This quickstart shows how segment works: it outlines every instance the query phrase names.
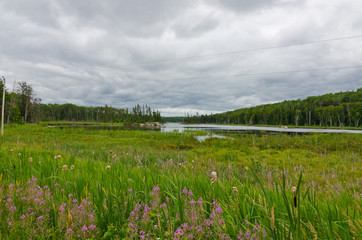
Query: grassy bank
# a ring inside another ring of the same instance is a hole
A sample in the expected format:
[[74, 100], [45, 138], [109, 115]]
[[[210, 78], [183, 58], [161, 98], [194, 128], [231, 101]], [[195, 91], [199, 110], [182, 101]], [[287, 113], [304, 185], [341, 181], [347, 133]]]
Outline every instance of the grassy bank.
[[362, 136], [357, 134], [257, 135], [245, 135], [224, 139], [208, 139], [204, 142], [197, 142], [194, 132], [178, 133], [163, 133], [158, 131], [69, 129], [46, 128], [38, 125], [15, 125], [5, 127], [5, 137], [1, 138], [0, 159], [1, 198], [0, 233], [2, 239], [18, 237], [37, 239], [52, 238], [85, 239], [89, 238], [126, 239], [227, 239], [314, 239], [357, 239], [362, 236], [361, 207], [362, 154], [360, 149]]

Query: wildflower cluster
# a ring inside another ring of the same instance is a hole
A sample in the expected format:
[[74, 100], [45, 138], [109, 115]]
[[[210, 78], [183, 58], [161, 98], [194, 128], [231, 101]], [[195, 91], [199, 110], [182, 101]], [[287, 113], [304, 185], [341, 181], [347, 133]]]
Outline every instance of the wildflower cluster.
[[249, 224], [251, 223], [247, 220], [246, 219], [243, 225], [244, 226], [244, 230], [240, 230], [238, 233], [237, 238], [239, 240], [256, 240], [263, 239], [267, 237], [267, 233], [266, 232], [261, 230], [260, 226], [255, 220], [255, 223], [253, 224]]
[[[223, 210], [217, 201], [212, 201], [209, 213], [206, 209], [208, 204], [201, 198], [195, 199], [191, 190], [184, 188], [181, 194], [184, 208], [182, 209], [184, 217], [181, 219], [177, 211], [172, 211], [172, 202], [166, 197], [164, 202], [160, 201], [163, 199], [160, 193], [160, 188], [156, 185], [150, 194], [152, 200], [147, 203], [143, 202], [137, 203], [134, 209], [129, 215], [128, 222], [129, 233], [127, 237], [131, 239], [165, 239], [232, 239], [226, 232], [226, 226], [223, 217]], [[255, 227], [255, 231], [244, 232], [239, 230], [239, 236], [246, 240], [249, 235], [255, 237], [252, 239], [258, 239], [257, 236], [260, 236], [260, 229], [259, 225], [253, 225], [251, 226]], [[248, 228], [251, 224], [247, 225], [242, 227], [243, 230]]]
[[[65, 239], [69, 236], [75, 239], [80, 238], [85, 239], [97, 236], [98, 229], [95, 224], [94, 210], [92, 210], [92, 204], [87, 200], [83, 200], [81, 204], [77, 204], [77, 199], [70, 199], [68, 203], [57, 203], [53, 198], [53, 192], [50, 187], [46, 186], [40, 187], [37, 182], [37, 180], [34, 176], [31, 180], [23, 184], [18, 183], [6, 185], [4, 184], [0, 186], [0, 229], [2, 229], [3, 234], [7, 236], [11, 239], [17, 239], [22, 236], [28, 239], [43, 239], [50, 236], [54, 236]], [[70, 226], [77, 235], [70, 235], [66, 232]], [[87, 227], [87, 233], [82, 233], [82, 227]], [[57, 189], [58, 184], [56, 184], [53, 189]], [[70, 207], [66, 208], [67, 204]]]
[[57, 230], [60, 232], [65, 234], [66, 239], [71, 239], [78, 238], [85, 239], [94, 238], [98, 235], [98, 230], [96, 226], [95, 210], [92, 209], [92, 204], [89, 199], [84, 199], [79, 202], [74, 198], [72, 194], [68, 194], [69, 199], [68, 203], [63, 203], [59, 206], [58, 211], [59, 215], [58, 220]]

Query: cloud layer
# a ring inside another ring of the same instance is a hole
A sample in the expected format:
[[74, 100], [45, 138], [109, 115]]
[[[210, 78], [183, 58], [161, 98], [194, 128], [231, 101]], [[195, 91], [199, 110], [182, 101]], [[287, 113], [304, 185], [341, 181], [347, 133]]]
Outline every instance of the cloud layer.
[[[187, 113], [214, 113], [289, 99], [304, 98], [308, 96], [356, 89], [362, 86], [362, 68], [290, 73], [289, 71], [362, 65], [362, 38], [356, 38], [280, 48], [221, 55], [216, 54], [221, 53], [263, 48], [351, 36], [362, 35], [362, 2], [358, 0], [301, 0], [258, 0], [254, 1], [220, 0], [194, 0], [174, 1], [166, 0], [138, 1], [38, 0], [2, 0], [0, 6], [0, 73], [8, 79], [8, 89], [12, 90], [13, 81], [26, 81], [32, 85], [37, 95], [45, 103], [71, 103], [88, 106], [110, 105], [115, 107], [130, 108], [138, 103], [151, 105], [166, 115], [183, 115]], [[259, 74], [272, 72], [287, 72], [276, 74]], [[234, 77], [214, 77], [239, 75]], [[239, 76], [256, 73], [256, 75]]]

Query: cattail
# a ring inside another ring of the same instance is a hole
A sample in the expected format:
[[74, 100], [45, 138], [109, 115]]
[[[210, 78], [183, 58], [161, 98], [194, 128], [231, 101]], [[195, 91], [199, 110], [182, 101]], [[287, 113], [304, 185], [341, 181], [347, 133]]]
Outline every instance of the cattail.
[[74, 167], [76, 166], [72, 165], [70, 166], [70, 170], [74, 170]]
[[13, 149], [10, 149], [10, 153], [12, 156], [13, 152]]
[[211, 174], [211, 183], [214, 184], [217, 180], [217, 174], [214, 170]]
[[33, 158], [31, 156], [29, 159], [30, 164], [31, 163], [33, 162]]
[[109, 165], [107, 165], [106, 168], [108, 170], [112, 167]]
[[67, 165], [63, 165], [62, 170], [63, 171], [67, 171], [68, 166]]
[[294, 185], [291, 190], [293, 195], [294, 201], [294, 207], [297, 207], [297, 200], [296, 195], [297, 189]]
[[232, 189], [233, 193], [236, 194], [238, 193], [238, 191], [237, 187], [234, 186]]

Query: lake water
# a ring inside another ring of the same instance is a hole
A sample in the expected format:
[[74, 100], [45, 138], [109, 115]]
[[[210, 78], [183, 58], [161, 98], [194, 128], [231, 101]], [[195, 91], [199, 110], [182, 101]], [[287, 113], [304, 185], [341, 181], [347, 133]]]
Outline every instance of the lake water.
[[83, 128], [91, 130], [146, 130], [168, 132], [182, 132], [188, 130], [206, 131], [218, 137], [216, 133], [229, 133], [252, 134], [273, 133], [300, 134], [311, 133], [347, 133], [362, 134], [362, 130], [353, 130], [331, 129], [323, 129], [301, 128], [287, 128], [269, 127], [247, 126], [225, 125], [201, 124], [193, 124], [171, 123], [166, 123], [159, 127], [150, 127], [152, 128], [144, 127], [133, 126], [101, 125], [65, 125], [49, 126], [47, 127], [68, 128]]
[[212, 132], [216, 133], [225, 132], [255, 133], [260, 132], [267, 132], [296, 133], [349, 133], [362, 134], [362, 130], [353, 130], [331, 129], [324, 129], [302, 128], [287, 128], [269, 127], [247, 126], [224, 125], [202, 124], [192, 124], [170, 123], [166, 123], [161, 127], [161, 131], [166, 132], [171, 132], [176, 131], [181, 132], [187, 130], [198, 130]]

